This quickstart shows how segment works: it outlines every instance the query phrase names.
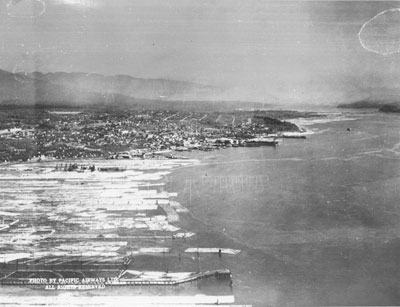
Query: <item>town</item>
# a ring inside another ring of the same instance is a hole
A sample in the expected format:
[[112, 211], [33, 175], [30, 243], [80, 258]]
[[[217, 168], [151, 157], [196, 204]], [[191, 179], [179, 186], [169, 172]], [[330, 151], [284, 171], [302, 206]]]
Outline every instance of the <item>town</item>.
[[0, 162], [21, 161], [33, 161], [43, 159], [109, 158], [184, 158], [173, 153], [194, 150], [211, 150], [228, 147], [269, 145], [274, 146], [279, 143], [279, 138], [286, 137], [306, 138], [300, 128], [285, 119], [320, 116], [311, 112], [281, 111], [239, 111], [206, 113], [185, 111], [139, 110], [65, 109], [51, 110], [40, 108], [28, 108], [26, 109], [0, 109]]

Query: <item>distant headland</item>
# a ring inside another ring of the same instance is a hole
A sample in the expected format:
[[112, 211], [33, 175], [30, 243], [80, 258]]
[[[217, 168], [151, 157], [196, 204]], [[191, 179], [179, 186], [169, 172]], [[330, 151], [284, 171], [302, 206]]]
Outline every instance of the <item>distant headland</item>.
[[400, 102], [388, 102], [369, 100], [360, 100], [362, 101], [358, 101], [351, 103], [339, 104], [338, 106], [339, 108], [343, 108], [370, 109], [377, 109], [381, 112], [387, 112], [400, 113]]

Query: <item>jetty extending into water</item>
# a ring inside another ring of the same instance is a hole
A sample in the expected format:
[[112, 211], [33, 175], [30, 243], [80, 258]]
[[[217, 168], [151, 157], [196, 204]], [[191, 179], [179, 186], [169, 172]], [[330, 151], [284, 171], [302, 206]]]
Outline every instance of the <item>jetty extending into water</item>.
[[116, 275], [100, 274], [104, 277], [93, 277], [94, 272], [76, 271], [31, 270], [15, 271], [0, 279], [0, 286], [25, 286], [48, 290], [78, 290], [101, 289], [112, 286], [171, 286], [203, 280], [209, 279], [213, 279], [221, 281], [228, 281], [231, 286], [232, 273], [226, 269], [218, 270], [195, 273], [196, 272], [180, 272], [176, 273], [158, 272], [145, 272], [130, 270], [123, 270]]

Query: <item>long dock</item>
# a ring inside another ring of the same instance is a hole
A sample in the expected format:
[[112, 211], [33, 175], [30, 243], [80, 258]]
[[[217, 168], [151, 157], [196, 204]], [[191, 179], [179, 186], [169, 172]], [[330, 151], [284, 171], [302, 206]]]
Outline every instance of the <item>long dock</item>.
[[[92, 285], [117, 286], [172, 286], [201, 280], [211, 278], [215, 278], [219, 280], [224, 279], [231, 279], [231, 271], [226, 269], [223, 270], [208, 271], [199, 273], [194, 273], [187, 277], [182, 278], [176, 277], [168, 280], [158, 279], [136, 279], [120, 278], [116, 276], [105, 278], [103, 282], [98, 280], [89, 283], [82, 281], [86, 278], [75, 279], [77, 278], [64, 278], [64, 277], [56, 279], [44, 278], [31, 278], [24, 277], [16, 278], [12, 278], [13, 272], [0, 280], [0, 286], [46, 286], [62, 284], [62, 286]], [[44, 271], [19, 271], [18, 273], [22, 272], [27, 274], [27, 276], [31, 276], [36, 273], [43, 273]], [[61, 271], [45, 271], [47, 272], [59, 276], [63, 276]], [[123, 277], [124, 271], [118, 275]]]

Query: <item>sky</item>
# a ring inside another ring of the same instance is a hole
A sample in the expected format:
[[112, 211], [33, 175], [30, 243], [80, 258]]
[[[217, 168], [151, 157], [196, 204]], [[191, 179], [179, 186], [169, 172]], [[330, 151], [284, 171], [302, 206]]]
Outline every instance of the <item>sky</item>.
[[108, 75], [124, 74], [144, 78], [163, 78], [196, 82], [228, 89], [227, 99], [306, 104], [332, 104], [386, 96], [390, 98], [400, 93], [400, 53], [396, 52], [400, 45], [400, 11], [392, 10], [373, 19], [376, 15], [389, 9], [400, 8], [400, 2], [372, 1], [292, 1], [240, 0], [70, 0], [2, 0], [0, 8], [0, 69], [18, 72], [43, 71], [90, 72]]

